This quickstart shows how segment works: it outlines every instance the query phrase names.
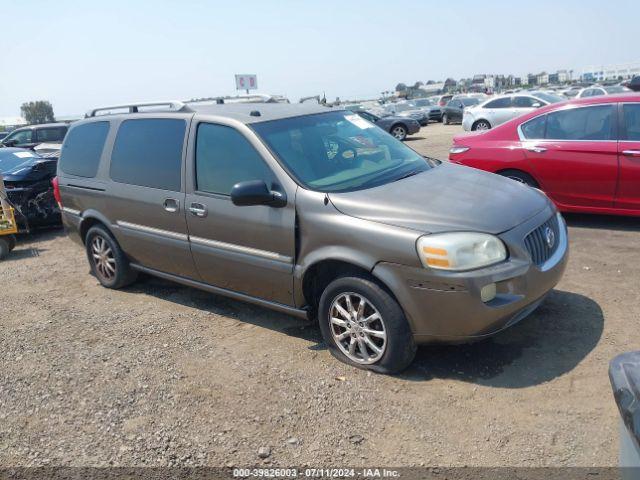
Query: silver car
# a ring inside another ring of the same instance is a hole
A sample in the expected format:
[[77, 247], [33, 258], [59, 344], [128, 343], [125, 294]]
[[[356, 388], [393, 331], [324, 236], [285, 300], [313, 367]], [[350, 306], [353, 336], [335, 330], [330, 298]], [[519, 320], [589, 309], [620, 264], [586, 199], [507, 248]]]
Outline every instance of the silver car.
[[519, 116], [551, 103], [566, 101], [566, 98], [553, 94], [545, 92], [523, 92], [512, 95], [506, 95], [490, 98], [476, 106], [469, 107], [464, 111], [462, 124], [465, 131], [487, 130]]
[[[399, 372], [411, 363], [418, 344], [442, 342], [458, 343], [483, 339], [517, 323], [533, 311], [561, 278], [567, 261], [567, 228], [552, 202], [539, 191], [500, 176], [423, 157], [387, 133], [352, 112], [304, 104], [248, 104], [199, 106], [173, 103], [121, 106], [89, 111], [88, 118], [73, 124], [64, 142], [54, 186], [66, 229], [85, 249], [91, 271], [105, 288], [123, 288], [135, 281], [140, 272], [318, 322], [326, 344], [333, 355], [348, 364], [385, 373]], [[118, 108], [130, 113], [103, 114]]]

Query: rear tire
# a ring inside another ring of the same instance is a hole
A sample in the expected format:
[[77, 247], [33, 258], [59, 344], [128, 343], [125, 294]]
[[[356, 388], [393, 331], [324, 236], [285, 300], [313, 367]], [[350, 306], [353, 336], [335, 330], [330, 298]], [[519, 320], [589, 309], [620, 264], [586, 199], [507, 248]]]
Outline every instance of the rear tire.
[[474, 131], [482, 131], [491, 129], [491, 126], [489, 122], [485, 120], [477, 120], [472, 126], [471, 130]]
[[89, 229], [85, 238], [85, 244], [87, 255], [92, 272], [103, 286], [107, 288], [116, 289], [122, 288], [132, 283], [136, 280], [138, 274], [136, 270], [131, 269], [130, 264], [126, 256], [119, 246], [116, 240], [106, 228], [100, 225], [95, 225]]
[[332, 355], [341, 361], [352, 366], [385, 374], [391, 374], [400, 372], [409, 366], [415, 357], [416, 347], [411, 330], [402, 309], [395, 299], [384, 288], [368, 277], [351, 275], [337, 278], [326, 287], [320, 299], [318, 315], [322, 335]]
[[534, 188], [539, 188], [538, 184], [533, 177], [526, 173], [518, 170], [506, 170], [498, 173], [503, 176], [504, 176], [520, 183], [522, 183]]
[[407, 130], [405, 126], [400, 124], [395, 124], [391, 129], [390, 133], [397, 139], [401, 141], [405, 141], [407, 134]]

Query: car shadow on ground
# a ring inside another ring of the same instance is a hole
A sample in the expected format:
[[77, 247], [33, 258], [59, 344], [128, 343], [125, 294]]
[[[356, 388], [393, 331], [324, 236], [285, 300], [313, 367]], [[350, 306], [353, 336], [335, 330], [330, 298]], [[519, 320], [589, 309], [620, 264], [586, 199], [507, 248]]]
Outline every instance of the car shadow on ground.
[[129, 292], [150, 295], [161, 299], [229, 318], [303, 339], [313, 343], [309, 348], [313, 350], [324, 349], [325, 347], [317, 324], [298, 318], [255, 305], [226, 297], [158, 278], [143, 274], [138, 281], [125, 290]]
[[18, 261], [24, 259], [38, 257], [43, 252], [49, 249], [38, 247], [38, 243], [54, 239], [59, 237], [63, 237], [65, 233], [62, 227], [52, 227], [34, 230], [30, 233], [21, 233], [16, 236], [16, 246], [2, 262]]
[[490, 339], [473, 344], [453, 346], [429, 346], [421, 347], [413, 364], [401, 377], [413, 381], [423, 381], [438, 378], [459, 380], [499, 388], [522, 388], [544, 383], [571, 371], [596, 347], [603, 332], [604, 319], [602, 311], [598, 304], [589, 298], [575, 293], [554, 290], [539, 308], [521, 322]]
[[567, 213], [562, 213], [569, 227], [612, 230], [635, 231], [640, 231], [640, 219], [633, 217], [606, 215]]
[[[541, 384], [571, 371], [595, 348], [602, 334], [604, 321], [603, 313], [598, 304], [585, 296], [569, 292], [553, 291], [536, 311], [523, 321], [490, 339], [473, 344], [461, 345], [435, 345], [420, 347], [414, 362], [399, 378], [411, 381], [428, 381], [436, 378], [455, 379], [499, 388], [520, 388]], [[306, 340], [311, 343], [309, 350], [326, 350], [317, 324], [296, 318], [260, 307], [144, 275], [140, 280], [126, 290], [132, 293], [140, 293], [230, 318]]]
[[406, 142], [407, 141], [412, 142], [410, 141], [425, 140], [425, 137], [419, 136], [407, 136], [404, 141]]

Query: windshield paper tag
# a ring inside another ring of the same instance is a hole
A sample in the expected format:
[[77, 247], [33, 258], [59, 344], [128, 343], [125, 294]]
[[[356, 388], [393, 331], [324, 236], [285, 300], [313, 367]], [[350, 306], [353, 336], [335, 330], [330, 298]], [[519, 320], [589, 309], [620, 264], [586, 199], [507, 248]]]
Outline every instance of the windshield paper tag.
[[29, 152], [14, 152], [13, 155], [19, 158], [32, 158], [34, 155]]
[[350, 122], [356, 126], [361, 129], [365, 129], [372, 128], [374, 125], [368, 122], [357, 114], [353, 114], [351, 115], [345, 115], [345, 118]]

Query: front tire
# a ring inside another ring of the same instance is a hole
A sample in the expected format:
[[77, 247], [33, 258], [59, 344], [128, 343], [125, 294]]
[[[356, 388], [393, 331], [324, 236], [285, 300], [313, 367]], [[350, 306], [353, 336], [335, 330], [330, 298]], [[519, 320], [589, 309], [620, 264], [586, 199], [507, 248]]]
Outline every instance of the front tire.
[[335, 280], [328, 285], [321, 296], [318, 314], [321, 332], [332, 355], [343, 362], [356, 367], [386, 374], [398, 373], [408, 367], [415, 357], [416, 347], [411, 330], [402, 309], [395, 299], [384, 289], [371, 279], [359, 276], [345, 276]]
[[390, 133], [397, 139], [401, 141], [405, 141], [407, 134], [407, 130], [405, 126], [400, 124], [398, 124], [393, 126]]
[[447, 115], [445, 113], [442, 117], [442, 123], [445, 125], [449, 125], [449, 120]]
[[99, 225], [90, 228], [86, 236], [85, 243], [87, 254], [92, 273], [104, 287], [114, 289], [122, 288], [134, 282], [137, 277], [137, 272], [131, 269], [129, 261], [115, 239], [107, 229]]

